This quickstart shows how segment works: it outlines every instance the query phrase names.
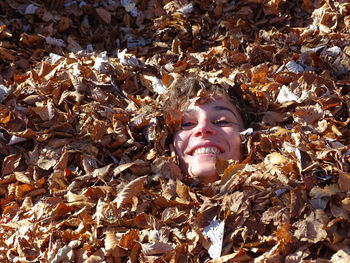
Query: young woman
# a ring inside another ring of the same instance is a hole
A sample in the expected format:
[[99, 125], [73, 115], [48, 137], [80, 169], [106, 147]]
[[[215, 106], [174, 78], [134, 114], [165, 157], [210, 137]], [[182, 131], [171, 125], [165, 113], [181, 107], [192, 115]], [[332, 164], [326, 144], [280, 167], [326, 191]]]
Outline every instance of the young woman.
[[182, 119], [180, 127], [174, 132], [173, 143], [178, 159], [180, 167], [184, 173], [192, 177], [198, 178], [201, 183], [211, 183], [219, 178], [217, 173], [216, 166], [217, 159], [226, 160], [241, 160], [242, 156], [241, 149], [241, 141], [240, 132], [244, 126], [243, 120], [237, 103], [234, 99], [230, 97], [225, 89], [219, 86], [195, 79], [191, 78], [178, 81], [170, 85], [170, 96], [171, 108], [182, 111]]

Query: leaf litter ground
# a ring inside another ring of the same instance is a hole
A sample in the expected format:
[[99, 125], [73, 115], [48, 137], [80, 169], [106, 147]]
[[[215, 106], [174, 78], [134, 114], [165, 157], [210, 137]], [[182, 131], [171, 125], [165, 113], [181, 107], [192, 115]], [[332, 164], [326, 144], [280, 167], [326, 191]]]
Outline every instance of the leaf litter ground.
[[[0, 143], [1, 167], [0, 190], [1, 223], [0, 262], [191, 262], [342, 262], [350, 261], [349, 213], [350, 209], [349, 136], [350, 5], [345, 1], [257, 1], [209, 1], [205, 0], [187, 1], [15, 1], [5, 0], [0, 3], [1, 17], [0, 22]], [[169, 146], [171, 125], [176, 124], [177, 114], [164, 120], [163, 113], [167, 87], [179, 78], [189, 76], [203, 77], [226, 87], [240, 87], [248, 104], [247, 114], [253, 127], [242, 134], [245, 159], [240, 163], [224, 164], [220, 181], [204, 187], [183, 177]], [[224, 220], [220, 257], [210, 259], [211, 238], [203, 233], [208, 226]]]

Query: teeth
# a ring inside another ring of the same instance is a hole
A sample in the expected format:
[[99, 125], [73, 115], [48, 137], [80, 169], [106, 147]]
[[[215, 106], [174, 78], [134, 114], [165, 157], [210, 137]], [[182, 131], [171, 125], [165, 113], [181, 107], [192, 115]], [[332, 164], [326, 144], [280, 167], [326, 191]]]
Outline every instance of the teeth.
[[209, 153], [215, 154], [219, 154], [220, 152], [220, 150], [218, 148], [214, 147], [199, 147], [201, 148], [197, 148], [193, 153], [193, 155], [197, 155]]

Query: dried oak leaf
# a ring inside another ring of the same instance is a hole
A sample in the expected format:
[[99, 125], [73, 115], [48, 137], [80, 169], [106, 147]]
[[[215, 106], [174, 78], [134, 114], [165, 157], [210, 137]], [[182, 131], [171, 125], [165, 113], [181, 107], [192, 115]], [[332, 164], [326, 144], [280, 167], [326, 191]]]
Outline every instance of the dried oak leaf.
[[288, 84], [292, 82], [297, 80], [298, 76], [299, 75], [292, 72], [280, 72], [273, 74], [273, 76], [272, 76], [275, 81], [282, 84]]
[[15, 61], [16, 59], [16, 57], [14, 51], [1, 47], [0, 48], [0, 58], [5, 62], [6, 62], [10, 63]]
[[166, 125], [174, 131], [178, 130], [180, 127], [183, 116], [183, 114], [181, 111], [177, 110], [170, 110], [166, 116], [165, 121], [166, 121]]
[[303, 124], [304, 125], [312, 125], [314, 124], [324, 116], [324, 113], [320, 105], [318, 104], [310, 106], [297, 107], [293, 115], [294, 115], [295, 121]]
[[224, 211], [230, 211], [233, 213], [239, 213], [245, 197], [244, 193], [239, 191], [235, 191], [234, 193], [227, 195], [225, 195], [221, 203], [221, 209]]
[[106, 24], [110, 24], [111, 22], [112, 13], [105, 9], [106, 8], [98, 7], [100, 8], [96, 8], [96, 12], [101, 21], [102, 21]]
[[176, 192], [179, 198], [180, 199], [176, 201], [185, 202], [183, 203], [191, 202], [192, 200], [190, 190], [190, 188], [179, 180], [176, 180]]
[[[63, 247], [58, 250], [56, 255], [52, 260], [51, 262], [54, 263], [59, 263], [63, 261], [64, 260], [69, 260], [69, 261], [73, 259], [73, 253], [69, 253], [74, 249], [77, 248], [81, 243], [81, 241], [79, 240], [73, 240], [67, 245]], [[70, 255], [72, 256], [69, 256]]]
[[142, 253], [145, 255], [154, 255], [169, 254], [173, 252], [174, 250], [173, 244], [164, 242], [157, 241], [157, 242], [152, 243], [148, 243], [142, 244]]
[[301, 189], [295, 188], [290, 191], [290, 203], [289, 207], [290, 211], [292, 217], [299, 216], [300, 216], [305, 209], [307, 205], [307, 200], [306, 191]]
[[234, 262], [242, 262], [252, 260], [251, 256], [248, 255], [244, 249], [241, 249], [236, 252], [213, 259], [212, 259], [206, 262], [209, 263], [217, 263]]
[[252, 83], [265, 83], [267, 80], [267, 76], [269, 68], [267, 63], [263, 63], [256, 66], [251, 69], [252, 74], [251, 79]]
[[1, 124], [5, 124], [5, 125], [10, 122], [13, 118], [12, 114], [14, 114], [4, 105], [0, 105], [0, 122]]
[[313, 187], [309, 193], [310, 197], [315, 198], [329, 197], [337, 194], [340, 190], [337, 184], [330, 184], [332, 185], [328, 185], [323, 188], [322, 188], [318, 186]]
[[324, 211], [322, 210], [318, 210], [315, 212], [310, 212], [308, 216], [304, 219], [301, 219], [293, 224], [293, 227], [297, 229], [294, 232], [294, 236], [300, 240], [303, 241], [312, 242], [310, 243], [315, 243], [323, 241], [327, 238], [327, 233], [325, 230], [326, 223], [327, 219]]
[[342, 172], [339, 174], [338, 183], [339, 187], [342, 192], [345, 192], [350, 191], [350, 174], [348, 173]]
[[21, 185], [16, 186], [15, 193], [15, 198], [18, 199], [23, 199], [26, 194], [31, 191], [34, 190], [34, 186], [30, 184], [19, 184]]
[[131, 201], [133, 197], [137, 196], [144, 188], [144, 184], [147, 178], [147, 176], [143, 176], [133, 180], [123, 187], [123, 189], [119, 192], [117, 196], [113, 201], [113, 203], [116, 203], [117, 208], [120, 208]]
[[249, 52], [249, 62], [254, 66], [256, 66], [260, 64], [265, 62], [269, 62], [273, 60], [273, 49], [272, 51], [271, 47], [265, 46], [255, 46], [251, 48]]
[[6, 156], [4, 160], [3, 159], [2, 170], [2, 175], [6, 175], [11, 173], [19, 166], [22, 156], [21, 154], [14, 154]]
[[187, 220], [187, 216], [186, 218], [187, 212], [182, 210], [181, 210], [177, 207], [168, 207], [163, 211], [161, 220], [166, 223], [173, 222], [179, 223], [184, 221]]
[[42, 47], [45, 41], [46, 40], [42, 37], [37, 35], [31, 35], [24, 33], [21, 34], [20, 42], [22, 42], [25, 46], [32, 47]]
[[151, 167], [152, 172], [156, 174], [160, 174], [165, 178], [176, 180], [176, 179], [180, 179], [182, 178], [182, 174], [180, 169], [179, 166], [174, 163], [173, 158], [163, 156], [155, 159], [152, 164]]
[[130, 229], [124, 234], [122, 236], [120, 240], [118, 245], [122, 248], [130, 250], [136, 245], [140, 238], [139, 236], [139, 232], [138, 230]]

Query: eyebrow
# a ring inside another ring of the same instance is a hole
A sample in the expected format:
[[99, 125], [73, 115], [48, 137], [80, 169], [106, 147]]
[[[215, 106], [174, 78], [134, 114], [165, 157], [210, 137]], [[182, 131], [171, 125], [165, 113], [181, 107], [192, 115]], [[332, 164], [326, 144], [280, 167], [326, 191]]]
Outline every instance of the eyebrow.
[[[228, 111], [232, 113], [235, 117], [237, 117], [237, 113], [236, 113], [231, 109], [229, 107], [223, 106], [217, 105], [219, 106], [214, 106], [214, 108], [213, 109], [217, 111]], [[187, 110], [182, 113], [186, 114], [190, 114], [196, 110], [191, 109], [189, 110]]]
[[231, 109], [229, 107], [223, 106], [216, 106], [215, 105], [214, 110], [221, 111], [228, 111], [232, 113], [233, 115], [237, 117], [236, 113]]

